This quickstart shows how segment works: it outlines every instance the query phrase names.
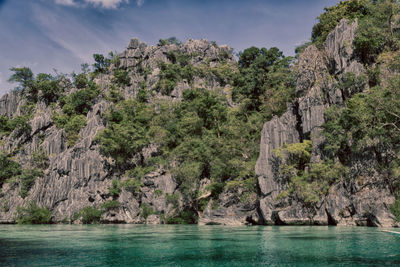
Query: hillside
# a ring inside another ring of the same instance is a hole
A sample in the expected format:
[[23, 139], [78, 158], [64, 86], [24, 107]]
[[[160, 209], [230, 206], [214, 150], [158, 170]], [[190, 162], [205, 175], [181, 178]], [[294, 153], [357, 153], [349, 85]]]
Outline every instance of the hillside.
[[285, 56], [276, 48], [250, 48], [243, 51], [236, 60], [230, 47], [203, 40], [192, 40], [182, 43], [173, 38], [162, 40], [156, 45], [150, 47], [136, 39], [131, 40], [124, 52], [107, 56], [94, 55], [95, 63], [92, 67], [83, 64], [80, 74], [65, 75], [33, 74], [29, 68], [13, 68], [14, 75], [10, 78], [20, 86], [0, 99], [0, 187], [0, 223], [41, 223], [187, 223], [235, 225], [246, 224], [290, 224], [396, 226], [400, 217], [399, 181], [400, 177], [400, 86], [399, 5], [388, 1], [346, 1], [325, 10], [312, 30], [312, 41], [299, 48], [295, 58]]

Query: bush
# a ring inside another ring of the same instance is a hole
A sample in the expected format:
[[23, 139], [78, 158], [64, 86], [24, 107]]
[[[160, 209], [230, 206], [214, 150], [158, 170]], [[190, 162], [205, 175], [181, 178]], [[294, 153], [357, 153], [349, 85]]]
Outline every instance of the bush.
[[21, 175], [18, 176], [19, 180], [21, 184], [20, 196], [23, 198], [24, 198], [29, 195], [29, 190], [32, 188], [35, 183], [36, 178], [41, 176], [43, 175], [42, 171], [35, 169], [27, 169], [22, 171]]
[[34, 87], [36, 92], [41, 92], [41, 96], [44, 101], [48, 104], [53, 103], [51, 102], [56, 102], [62, 93], [62, 88], [60, 87], [59, 80], [51, 75], [49, 74], [42, 73], [38, 74], [32, 86]]
[[154, 210], [150, 205], [146, 204], [143, 203], [140, 208], [141, 208], [140, 215], [141, 216], [146, 220], [147, 220], [148, 216], [153, 215], [151, 214], [155, 214], [155, 211]]
[[104, 202], [101, 207], [103, 211], [108, 211], [119, 208], [121, 205], [122, 204], [115, 200], [110, 200], [105, 202]]
[[179, 213], [166, 218], [165, 221], [166, 224], [193, 224], [197, 223], [197, 215], [192, 211], [181, 211]]
[[14, 161], [9, 154], [4, 153], [0, 153], [0, 189], [5, 181], [6, 182], [9, 179], [20, 174], [22, 170], [20, 164]]
[[101, 221], [101, 217], [103, 212], [100, 210], [90, 206], [82, 209], [76, 214], [75, 213], [74, 219], [82, 218], [81, 219], [83, 224], [89, 224], [98, 223]]
[[134, 194], [140, 191], [140, 190], [143, 185], [140, 181], [140, 180], [135, 178], [133, 179], [129, 179], [121, 182], [120, 185], [123, 188], [127, 191], [132, 193], [133, 194]]
[[149, 124], [153, 115], [153, 110], [144, 104], [131, 99], [129, 99], [119, 103], [107, 113], [106, 119], [107, 121], [107, 126], [103, 131], [99, 132], [95, 139], [100, 145], [100, 152], [106, 156], [110, 156], [114, 159], [117, 166], [123, 169], [127, 169], [132, 167], [128, 160], [150, 143], [149, 137], [147, 133], [150, 126]]
[[167, 192], [165, 196], [166, 202], [167, 205], [172, 204], [174, 208], [177, 208], [179, 204], [179, 194], [175, 193], [173, 194], [169, 194]]
[[112, 184], [110, 188], [109, 189], [109, 193], [112, 197], [117, 198], [121, 192], [121, 188], [120, 184], [118, 180], [114, 179], [113, 181], [112, 179]]
[[312, 35], [311, 40], [318, 45], [322, 45], [326, 39], [328, 35], [337, 25], [341, 19], [346, 18], [352, 20], [356, 18], [362, 18], [370, 13], [369, 6], [369, 0], [350, 0], [348, 1], [341, 1], [336, 5], [331, 7], [325, 8], [325, 12], [317, 18], [319, 22], [313, 26], [312, 31]]
[[42, 148], [40, 148], [31, 154], [31, 164], [38, 168], [43, 170], [48, 168], [49, 163], [49, 159], [45, 152], [44, 152]]
[[400, 200], [399, 198], [390, 206], [390, 210], [395, 217], [397, 222], [399, 222], [400, 220]]
[[181, 41], [180, 41], [175, 37], [170, 37], [166, 39], [160, 39], [159, 41], [159, 45], [162, 46], [173, 44], [177, 45], [181, 45], [182, 44]]
[[87, 74], [86, 73], [82, 73], [77, 75], [74, 77], [74, 84], [76, 88], [81, 89], [85, 88], [88, 84], [89, 80], [88, 82]]
[[45, 207], [46, 208], [41, 208], [36, 204], [34, 202], [30, 202], [26, 208], [21, 206], [17, 207], [17, 211], [16, 220], [18, 224], [47, 224], [51, 223], [51, 213], [49, 209]]
[[113, 81], [120, 86], [125, 86], [129, 85], [131, 80], [129, 76], [129, 73], [125, 71], [116, 69], [114, 72], [114, 76]]

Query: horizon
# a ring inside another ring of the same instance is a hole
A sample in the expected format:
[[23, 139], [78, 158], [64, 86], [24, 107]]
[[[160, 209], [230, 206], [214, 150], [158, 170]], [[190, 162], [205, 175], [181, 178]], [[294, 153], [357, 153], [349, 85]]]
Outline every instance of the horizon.
[[316, 23], [317, 16], [323, 12], [324, 7], [331, 6], [339, 2], [339, 0], [327, 0], [321, 1], [305, 0], [271, 1], [253, 0], [243, 2], [236, 0], [206, 1], [160, 0], [40, 0], [33, 2], [27, 0], [15, 1], [7, 0], [0, 0], [0, 38], [4, 41], [0, 43], [0, 48], [3, 53], [3, 60], [0, 64], [0, 97], [17, 85], [6, 82], [11, 74], [10, 67], [30, 67], [35, 74], [42, 72], [52, 73], [56, 70], [63, 73], [79, 72], [81, 63], [93, 63], [92, 55], [96, 53], [107, 54], [111, 51], [123, 52], [131, 38], [137, 38], [151, 46], [157, 44], [158, 40], [174, 36], [183, 42], [189, 39], [204, 39], [231, 46], [236, 54], [251, 46], [262, 47], [278, 47], [286, 56], [294, 55], [294, 48], [310, 40], [312, 26]]

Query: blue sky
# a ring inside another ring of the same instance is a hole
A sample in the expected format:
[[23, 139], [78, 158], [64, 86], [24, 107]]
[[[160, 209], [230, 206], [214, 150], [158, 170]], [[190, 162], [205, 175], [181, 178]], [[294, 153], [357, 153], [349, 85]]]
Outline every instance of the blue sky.
[[0, 0], [0, 96], [15, 86], [6, 82], [10, 74], [9, 68], [15, 66], [29, 66], [34, 73], [45, 72], [52, 73], [54, 68], [64, 73], [80, 70], [80, 64], [85, 62], [92, 63], [92, 53], [106, 54], [110, 51], [122, 52], [131, 38], [136, 37], [150, 45], [157, 43], [159, 39], [174, 36], [183, 41], [189, 38], [215, 40], [219, 44], [228, 44], [238, 52], [251, 46], [266, 47], [277, 47], [284, 51], [285, 55], [293, 55], [296, 46], [310, 39], [312, 25], [316, 22], [316, 17], [322, 12], [324, 7], [336, 4], [340, 0]]

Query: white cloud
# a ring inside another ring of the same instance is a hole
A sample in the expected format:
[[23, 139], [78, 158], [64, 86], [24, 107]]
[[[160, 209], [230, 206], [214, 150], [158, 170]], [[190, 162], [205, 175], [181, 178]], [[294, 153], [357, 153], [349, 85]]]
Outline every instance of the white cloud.
[[[75, 0], [55, 0], [55, 3], [60, 5], [69, 6], [80, 7], [84, 7], [88, 5], [93, 5], [91, 6], [107, 9], [116, 9], [123, 3], [129, 3], [129, 0], [85, 0], [81, 1]], [[137, 5], [139, 6], [143, 5], [144, 1], [145, 0], [137, 0]]]
[[77, 6], [77, 4], [78, 3], [74, 2], [74, 0], [55, 0], [55, 3], [58, 4], [68, 6]]
[[125, 3], [129, 3], [129, 0], [85, 0], [85, 2], [101, 8], [110, 9], [114, 9], [118, 8], [120, 4]]
[[144, 4], [145, 0], [136, 0], [137, 5], [140, 7]]

